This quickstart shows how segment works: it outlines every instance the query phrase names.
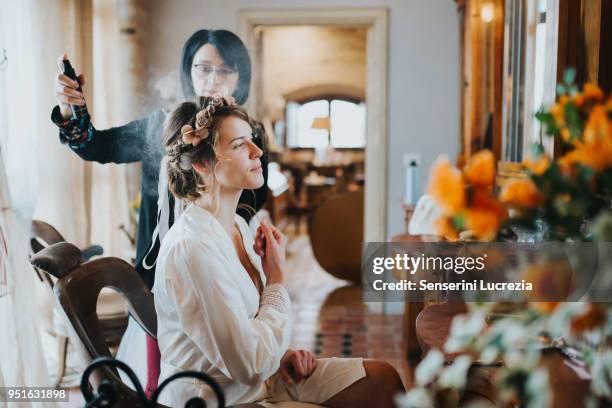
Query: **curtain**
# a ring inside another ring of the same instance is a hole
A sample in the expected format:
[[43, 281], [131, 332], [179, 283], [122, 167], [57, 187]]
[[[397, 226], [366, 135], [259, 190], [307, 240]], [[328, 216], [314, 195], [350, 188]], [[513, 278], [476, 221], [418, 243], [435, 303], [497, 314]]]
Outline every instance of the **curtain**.
[[[32, 44], [40, 42], [42, 17], [37, 9], [37, 1], [24, 1], [16, 2], [1, 0], [0, 29], [0, 50], [6, 50], [8, 61], [0, 66], [0, 233], [1, 237], [0, 254], [2, 261], [0, 265], [0, 321], [2, 325], [0, 332], [0, 382], [6, 386], [49, 386], [49, 378], [39, 335], [40, 319], [33, 290], [35, 286], [35, 276], [27, 262], [27, 252], [30, 220], [35, 207], [38, 176], [36, 162], [37, 136], [44, 127], [44, 120], [39, 115], [39, 102], [45, 90], [37, 86], [40, 74], [40, 55]], [[9, 406], [21, 406], [12, 402]]]
[[[82, 247], [91, 244], [90, 229], [90, 180], [91, 164], [84, 161], [59, 142], [57, 128], [50, 120], [51, 109], [57, 103], [54, 96], [53, 79], [60, 72], [55, 60], [64, 52], [67, 52], [72, 64], [90, 80], [92, 76], [91, 67], [91, 9], [89, 0], [54, 0], [46, 2], [36, 1], [36, 11], [46, 17], [40, 23], [41, 35], [38, 40], [32, 42], [38, 55], [36, 64], [41, 71], [33, 82], [41, 92], [36, 107], [36, 118], [42, 122], [36, 141], [38, 148], [37, 160], [38, 174], [41, 181], [36, 191], [36, 210], [33, 218], [41, 219], [56, 227], [68, 241]], [[86, 97], [90, 96], [86, 86]]]
[[[119, 43], [119, 21], [117, 11], [117, 1], [93, 0], [93, 55], [94, 77], [90, 84], [93, 88], [94, 96], [93, 122], [97, 128], [101, 129], [128, 123], [123, 117], [121, 109], [123, 95], [122, 73], [117, 54]], [[127, 194], [126, 165], [105, 164], [101, 165], [94, 163], [92, 168], [91, 199], [91, 236], [92, 242], [103, 245], [106, 255], [129, 258], [130, 243], [126, 236], [118, 229], [121, 224], [129, 225], [129, 200]]]
[[[52, 80], [58, 72], [57, 57], [66, 51], [77, 71], [85, 74], [88, 80], [85, 95], [96, 127], [102, 128], [125, 123], [115, 102], [121, 98], [121, 87], [113, 53], [118, 45], [118, 24], [114, 1], [92, 0], [0, 0], [0, 140], [0, 178], [0, 242], [0, 270], [0, 383], [6, 385], [30, 385], [49, 386], [50, 379], [41, 345], [40, 330], [52, 317], [44, 314], [53, 309], [54, 298], [48, 291], [36, 290], [41, 286], [27, 261], [28, 257], [30, 222], [33, 217], [50, 222], [70, 241], [80, 246], [96, 243], [103, 245], [107, 255], [125, 256], [124, 249], [130, 245], [117, 226], [128, 221], [128, 203], [124, 166], [96, 165], [84, 161], [58, 142], [58, 130], [50, 121], [51, 108], [56, 104]], [[1, 62], [5, 48], [8, 59], [6, 64]]]
[[59, 142], [57, 129], [49, 119], [51, 109], [56, 103], [53, 93], [53, 77], [59, 72], [56, 62], [58, 56], [66, 52], [78, 73], [83, 73], [87, 80], [84, 91], [92, 121], [97, 128], [102, 129], [126, 123], [126, 119], [121, 117], [120, 101], [122, 97], [121, 68], [116, 59], [117, 48], [119, 44], [119, 28], [115, 1], [93, 0], [54, 0], [46, 2], [37, 2], [37, 11], [48, 16], [42, 24], [44, 44], [39, 42], [42, 58], [37, 64], [42, 72], [35, 83], [43, 91], [38, 116], [43, 122], [37, 139], [38, 149], [38, 174], [41, 181], [36, 191], [36, 209], [34, 217], [48, 222], [57, 228], [67, 240], [81, 247], [94, 243], [103, 246], [106, 255], [128, 258], [129, 242], [118, 226], [129, 223], [129, 216], [125, 165], [109, 164], [101, 165], [83, 160]]

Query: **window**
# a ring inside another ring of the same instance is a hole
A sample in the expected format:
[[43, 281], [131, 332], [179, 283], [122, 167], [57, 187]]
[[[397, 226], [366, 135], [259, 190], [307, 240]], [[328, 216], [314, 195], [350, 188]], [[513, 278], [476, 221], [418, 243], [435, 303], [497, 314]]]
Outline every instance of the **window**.
[[[559, 15], [558, 0], [510, 0], [506, 2], [505, 21], [505, 70], [503, 126], [502, 145], [503, 143], [502, 161], [519, 162], [530, 153], [532, 144], [540, 139], [542, 130], [534, 115], [542, 105], [548, 105], [554, 102], [557, 64], [556, 59]], [[543, 139], [545, 150], [552, 155], [553, 149], [553, 140]]]
[[[366, 103], [339, 99], [319, 99], [303, 103], [289, 102], [286, 109], [287, 136], [286, 145], [290, 148], [323, 148], [330, 144], [336, 148], [365, 148]], [[321, 128], [313, 128], [314, 118], [329, 118], [329, 129]]]

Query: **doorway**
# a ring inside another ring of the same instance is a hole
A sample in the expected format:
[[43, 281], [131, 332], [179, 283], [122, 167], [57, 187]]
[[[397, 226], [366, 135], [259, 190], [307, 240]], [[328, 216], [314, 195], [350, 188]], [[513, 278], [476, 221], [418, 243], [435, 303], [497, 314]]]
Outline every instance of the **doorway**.
[[[365, 126], [365, 160], [364, 177], [367, 182], [364, 189], [364, 242], [386, 242], [387, 218], [387, 115], [388, 27], [388, 11], [383, 8], [367, 8], [325, 9], [303, 10], [245, 10], [240, 12], [240, 34], [251, 52], [254, 77], [248, 108], [256, 113], [258, 118], [270, 112], [262, 111], [263, 105], [255, 101], [263, 101], [265, 91], [263, 78], [257, 76], [263, 74], [264, 53], [261, 34], [266, 28], [281, 27], [332, 27], [338, 29], [360, 29], [364, 31], [366, 45], [365, 58], [365, 93], [364, 104], [366, 113]], [[296, 42], [295, 47], [301, 46]]]

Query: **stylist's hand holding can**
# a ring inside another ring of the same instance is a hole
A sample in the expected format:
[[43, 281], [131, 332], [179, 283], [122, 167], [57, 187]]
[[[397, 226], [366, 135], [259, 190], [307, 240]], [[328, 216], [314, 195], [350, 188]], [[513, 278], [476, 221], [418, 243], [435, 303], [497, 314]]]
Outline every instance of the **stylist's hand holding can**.
[[[78, 76], [78, 83], [61, 72], [55, 77], [54, 85], [56, 98], [59, 104], [61, 116], [64, 120], [68, 120], [72, 115], [72, 110], [70, 105], [82, 106], [86, 104], [83, 94], [79, 89], [79, 82], [82, 90], [85, 83], [85, 78], [82, 74]], [[60, 71], [63, 71], [63, 61], [68, 58], [67, 54], [63, 54], [58, 59], [58, 66], [60, 67]]]
[[257, 254], [262, 258], [262, 264], [267, 280], [267, 284], [282, 283], [285, 266], [287, 239], [277, 228], [271, 225], [264, 219], [259, 227], [255, 238], [254, 249]]

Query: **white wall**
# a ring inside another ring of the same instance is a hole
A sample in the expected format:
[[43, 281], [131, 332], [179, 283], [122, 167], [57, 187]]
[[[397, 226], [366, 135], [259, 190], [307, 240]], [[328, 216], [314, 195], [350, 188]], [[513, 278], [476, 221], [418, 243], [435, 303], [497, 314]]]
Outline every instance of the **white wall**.
[[244, 9], [273, 8], [356, 7], [387, 7], [390, 11], [389, 45], [388, 180], [388, 210], [387, 231], [388, 237], [403, 231], [403, 216], [400, 204], [404, 191], [403, 152], [421, 152], [423, 160], [420, 181], [422, 192], [425, 187], [429, 166], [439, 153], [445, 153], [453, 160], [459, 151], [459, 33], [456, 6], [454, 0], [370, 0], [366, 1], [334, 0], [151, 0], [148, 4], [149, 38], [147, 53], [149, 65], [155, 76], [177, 70], [182, 45], [192, 32], [201, 28], [223, 28], [238, 32], [238, 11]]
[[365, 96], [366, 80], [366, 28], [356, 28], [313, 26], [283, 26], [281, 27], [267, 27], [262, 30], [262, 70], [264, 111], [271, 120], [283, 120], [287, 101], [285, 96], [307, 88], [319, 87], [319, 93], [322, 86], [329, 93], [343, 94], [342, 90], [349, 89], [351, 95]]

